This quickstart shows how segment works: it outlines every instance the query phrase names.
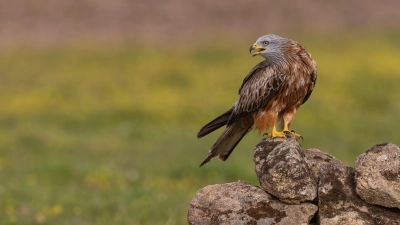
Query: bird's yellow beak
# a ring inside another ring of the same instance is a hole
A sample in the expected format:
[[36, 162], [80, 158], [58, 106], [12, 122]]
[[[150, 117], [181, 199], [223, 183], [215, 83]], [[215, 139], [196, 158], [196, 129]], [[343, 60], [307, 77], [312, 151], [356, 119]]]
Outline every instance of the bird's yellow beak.
[[253, 50], [257, 50], [252, 54], [253, 57], [260, 54], [261, 53], [265, 50], [266, 50], [266, 49], [260, 46], [256, 43], [255, 43], [251, 46], [250, 47], [250, 54]]

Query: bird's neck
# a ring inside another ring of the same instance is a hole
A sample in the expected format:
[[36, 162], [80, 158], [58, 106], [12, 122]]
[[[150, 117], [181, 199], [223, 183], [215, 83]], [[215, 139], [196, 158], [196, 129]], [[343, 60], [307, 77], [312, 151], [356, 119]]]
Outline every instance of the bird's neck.
[[270, 66], [274, 66], [279, 65], [284, 61], [285, 61], [284, 56], [279, 52], [271, 52], [265, 57], [264, 57]]

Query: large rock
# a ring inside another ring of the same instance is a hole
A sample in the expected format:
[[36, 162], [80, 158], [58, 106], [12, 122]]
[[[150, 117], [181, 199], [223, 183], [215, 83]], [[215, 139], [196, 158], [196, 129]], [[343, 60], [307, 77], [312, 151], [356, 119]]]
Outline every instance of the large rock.
[[315, 199], [317, 195], [317, 180], [313, 172], [309, 167], [306, 161], [304, 153], [299, 144], [293, 136], [288, 136], [288, 138], [267, 138], [262, 140], [255, 148], [254, 153], [255, 170], [261, 187], [270, 194], [278, 198], [283, 202], [293, 204], [299, 204], [300, 202], [311, 201]]
[[[294, 137], [289, 135], [288, 138], [268, 138], [261, 141], [254, 150], [254, 160], [258, 179], [261, 185], [262, 189], [243, 182], [239, 182], [208, 186], [200, 190], [192, 201], [188, 216], [189, 224], [306, 224], [310, 222], [325, 225], [345, 224], [350, 225], [386, 224], [391, 225], [400, 225], [399, 193], [400, 185], [400, 149], [392, 144], [384, 144], [376, 146], [357, 158], [355, 169], [347, 166], [332, 156], [317, 149], [302, 150]], [[318, 204], [318, 213], [313, 217], [317, 209], [313, 203]]]
[[255, 224], [265, 225], [274, 224], [278, 225], [297, 224], [308, 224], [311, 219], [317, 211], [317, 206], [310, 203], [304, 203], [297, 205], [289, 205], [282, 203], [259, 188], [242, 181], [231, 183], [210, 185], [198, 191], [195, 197], [191, 202], [188, 214], [188, 222], [193, 225], [204, 224], [222, 224], [227, 225], [236, 224], [234, 225]]
[[356, 177], [356, 190], [358, 195], [368, 203], [389, 207], [395, 207], [400, 208], [400, 150], [398, 146], [390, 143], [385, 143], [383, 144], [377, 145], [361, 155], [357, 157], [355, 165]]
[[333, 163], [331, 164], [326, 164], [321, 167], [319, 176], [320, 178], [318, 194], [319, 200], [318, 205], [319, 209], [318, 216], [319, 224], [324, 225], [334, 225], [339, 224], [354, 225], [381, 224], [400, 225], [400, 210], [395, 210], [385, 209], [381, 207], [374, 206], [367, 203], [357, 196], [355, 189], [354, 169], [338, 163]]
[[314, 148], [309, 149], [303, 151], [303, 152], [305, 156], [305, 161], [308, 165], [315, 180], [319, 181], [319, 176], [321, 168], [325, 165], [330, 164], [334, 164], [343, 165], [343, 163], [332, 156], [326, 153]]

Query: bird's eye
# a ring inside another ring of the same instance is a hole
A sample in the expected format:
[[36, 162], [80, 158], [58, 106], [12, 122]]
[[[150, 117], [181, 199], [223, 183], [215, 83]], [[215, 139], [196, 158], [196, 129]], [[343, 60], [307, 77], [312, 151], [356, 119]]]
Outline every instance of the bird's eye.
[[263, 41], [262, 44], [264, 45], [268, 45], [270, 43], [267, 41]]

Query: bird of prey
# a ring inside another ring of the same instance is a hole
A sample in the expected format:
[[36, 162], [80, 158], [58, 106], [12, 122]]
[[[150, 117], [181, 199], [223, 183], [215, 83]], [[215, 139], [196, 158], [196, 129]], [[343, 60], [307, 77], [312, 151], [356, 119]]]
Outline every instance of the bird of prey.
[[[210, 149], [207, 157], [200, 166], [202, 166], [218, 155], [220, 160], [225, 161], [243, 137], [251, 130], [257, 130], [260, 134], [267, 131], [269, 137], [286, 137], [286, 133], [290, 132], [297, 137], [302, 137], [289, 129], [299, 107], [307, 101], [311, 94], [315, 85], [317, 77], [317, 66], [310, 53], [299, 43], [293, 40], [284, 38], [273, 34], [269, 34], [261, 37], [250, 47], [250, 54], [253, 50], [253, 56], [261, 55], [265, 60], [255, 66], [244, 79], [242, 84], [238, 92], [239, 98], [228, 111], [219, 116], [207, 124], [198, 132], [197, 137], [200, 138], [212, 132], [221, 127], [226, 125], [225, 129]], [[280, 123], [280, 131], [277, 131], [276, 123]]]

